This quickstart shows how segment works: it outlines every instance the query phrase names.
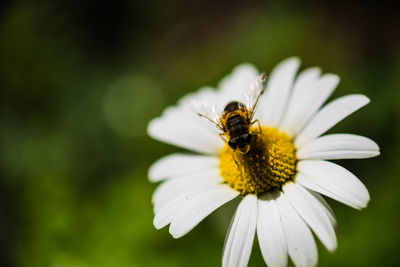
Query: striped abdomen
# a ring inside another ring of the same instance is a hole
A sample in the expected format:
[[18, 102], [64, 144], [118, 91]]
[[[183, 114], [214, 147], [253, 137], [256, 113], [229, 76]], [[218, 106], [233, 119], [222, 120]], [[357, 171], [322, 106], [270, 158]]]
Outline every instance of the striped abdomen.
[[245, 118], [239, 115], [235, 115], [227, 119], [226, 126], [226, 127], [230, 137], [233, 138], [241, 136], [244, 134], [249, 133], [249, 130], [248, 125], [246, 122]]

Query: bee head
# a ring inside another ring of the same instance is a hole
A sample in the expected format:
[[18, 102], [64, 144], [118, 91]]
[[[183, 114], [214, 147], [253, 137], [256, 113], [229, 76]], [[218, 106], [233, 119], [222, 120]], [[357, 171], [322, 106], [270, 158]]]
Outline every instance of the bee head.
[[249, 147], [251, 146], [247, 144], [245, 145], [244, 146], [239, 148], [239, 152], [243, 154], [247, 154], [249, 151], [251, 147]]
[[240, 136], [236, 137], [230, 139], [228, 143], [229, 147], [230, 147], [235, 151], [237, 148], [241, 154], [246, 154], [248, 153], [250, 149], [252, 144], [253, 144], [257, 137], [257, 135], [249, 134], [251, 133], [247, 133]]

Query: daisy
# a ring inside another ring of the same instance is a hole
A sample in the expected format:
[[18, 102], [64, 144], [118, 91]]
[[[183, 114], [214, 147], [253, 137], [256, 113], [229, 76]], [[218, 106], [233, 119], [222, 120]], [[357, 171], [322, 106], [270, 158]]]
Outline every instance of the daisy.
[[220, 135], [221, 130], [207, 120], [197, 115], [192, 108], [192, 101], [209, 103], [209, 120], [215, 121], [221, 118], [211, 117], [233, 100], [242, 102], [249, 88], [263, 89], [262, 77], [254, 66], [247, 64], [240, 65], [221, 81], [217, 89], [206, 87], [181, 99], [176, 106], [167, 108], [162, 115], [149, 123], [148, 132], [153, 138], [194, 152], [173, 154], [162, 158], [153, 164], [149, 171], [149, 179], [153, 182], [162, 182], [153, 194], [154, 213], [154, 225], [158, 230], [170, 224], [169, 231], [174, 238], [182, 237], [216, 209], [237, 197], [241, 198], [227, 234], [223, 251], [222, 267], [246, 266], [249, 260], [255, 235], [257, 235], [264, 260], [268, 266], [287, 266], [289, 257], [296, 266], [316, 266], [318, 258], [317, 250], [312, 231], [329, 251], [334, 251], [337, 247], [336, 231], [337, 223], [332, 210], [321, 194], [357, 209], [365, 208], [370, 198], [366, 188], [354, 175], [344, 168], [327, 160], [373, 157], [379, 155], [379, 148], [376, 143], [366, 137], [350, 134], [323, 134], [340, 121], [369, 102], [365, 95], [350, 95], [339, 98], [323, 106], [338, 84], [338, 76], [331, 74], [322, 74], [319, 68], [306, 69], [296, 76], [300, 63], [299, 58], [289, 58], [277, 65], [269, 76], [265, 91], [260, 100], [254, 116], [259, 121], [250, 128], [250, 132], [257, 137], [249, 152], [244, 154], [232, 149]]

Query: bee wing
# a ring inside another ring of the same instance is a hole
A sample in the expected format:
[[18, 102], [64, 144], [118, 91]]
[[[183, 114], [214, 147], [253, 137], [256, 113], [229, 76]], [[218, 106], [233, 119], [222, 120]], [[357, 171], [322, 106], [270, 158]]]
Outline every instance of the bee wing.
[[223, 131], [223, 127], [221, 124], [220, 118], [222, 113], [223, 112], [216, 107], [216, 106], [205, 101], [193, 101], [189, 104], [194, 112], [201, 117], [202, 117], [208, 120], [218, 128]]
[[265, 90], [265, 85], [267, 78], [266, 74], [264, 73], [263, 73], [257, 77], [250, 86], [246, 93], [244, 95], [244, 101], [243, 101], [250, 112], [249, 111], [249, 115], [250, 121], [254, 115], [258, 103], [261, 97]]

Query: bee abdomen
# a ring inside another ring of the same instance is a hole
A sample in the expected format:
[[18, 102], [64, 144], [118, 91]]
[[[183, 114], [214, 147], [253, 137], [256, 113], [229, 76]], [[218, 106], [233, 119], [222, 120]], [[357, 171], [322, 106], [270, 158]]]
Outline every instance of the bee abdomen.
[[237, 127], [232, 127], [229, 131], [230, 136], [233, 137], [237, 137], [242, 135], [248, 133], [248, 128], [244, 126], [235, 126]]
[[231, 117], [227, 120], [227, 124], [228, 130], [231, 126], [232, 127], [239, 125], [244, 125], [245, 123], [245, 121], [243, 117], [239, 115], [235, 115]]
[[227, 129], [229, 132], [230, 136], [235, 137], [235, 136], [239, 136], [243, 134], [248, 133], [248, 128], [245, 122], [245, 119], [239, 115], [237, 115], [230, 117], [227, 121]]
[[243, 104], [240, 104], [242, 103], [235, 101], [231, 101], [233, 102], [228, 103], [225, 108], [224, 111], [227, 112], [233, 112], [240, 109], [242, 106], [243, 108]]

